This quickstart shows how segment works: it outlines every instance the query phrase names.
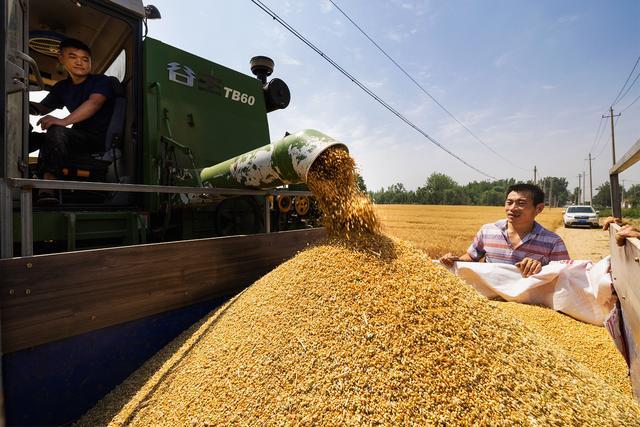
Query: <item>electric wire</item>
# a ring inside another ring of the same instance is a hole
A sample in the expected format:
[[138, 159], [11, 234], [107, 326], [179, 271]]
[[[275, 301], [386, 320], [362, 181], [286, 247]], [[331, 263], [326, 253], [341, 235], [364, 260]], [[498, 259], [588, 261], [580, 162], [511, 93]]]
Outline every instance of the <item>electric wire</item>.
[[[607, 146], [607, 144], [603, 144], [601, 149], [599, 153], [597, 154], [596, 158], [600, 157], [604, 151], [604, 150]], [[617, 116], [613, 126], [614, 126], [614, 130], [617, 125], [618, 119], [619, 121], [620, 116]]]
[[[600, 133], [597, 136], [595, 143], [591, 151], [592, 152], [594, 152], [598, 147], [600, 143], [601, 142], [607, 128], [607, 126], [605, 125], [600, 129]], [[601, 117], [601, 121], [605, 119], [605, 117]]]
[[463, 128], [474, 138], [493, 153], [513, 166], [522, 170], [529, 170], [518, 165], [517, 165], [487, 144], [473, 132], [453, 114], [445, 107], [433, 96], [410, 74], [373, 39], [342, 9], [332, 0], [328, 1], [348, 20], [387, 58], [410, 80], [424, 93], [455, 121]]
[[264, 12], [270, 16], [286, 29], [318, 54], [365, 92], [380, 104], [435, 145], [470, 168], [483, 175], [493, 180], [497, 179], [472, 165], [448, 149], [399, 112], [343, 68], [305, 37], [273, 11], [260, 0], [250, 0]]
[[633, 100], [633, 101], [622, 110], [621, 109], [620, 114], [622, 114], [624, 112], [633, 105], [640, 99], [640, 95]]
[[640, 72], [639, 72], [631, 84], [620, 98], [618, 101], [619, 102], [627, 95], [634, 85], [638, 80], [639, 77], [640, 79]]
[[629, 87], [625, 93], [621, 96], [622, 93], [634, 72], [637, 66], [640, 61], [640, 57], [639, 55], [630, 73], [625, 82], [621, 88], [613, 102], [612, 101], [611, 107], [615, 106], [617, 103], [621, 101], [638, 79], [638, 78], [640, 76], [640, 72], [636, 77], [633, 82]]
[[601, 120], [600, 120], [594, 141], [590, 149], [589, 148], [589, 152], [593, 152], [596, 146], [598, 141], [599, 141], [599, 137], [602, 126], [604, 119], [605, 118], [601, 116]]

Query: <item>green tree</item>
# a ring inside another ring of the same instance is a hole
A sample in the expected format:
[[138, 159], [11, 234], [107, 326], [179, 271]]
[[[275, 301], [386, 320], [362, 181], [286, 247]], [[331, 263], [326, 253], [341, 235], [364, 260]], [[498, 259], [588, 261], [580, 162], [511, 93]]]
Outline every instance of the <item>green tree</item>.
[[[580, 191], [581, 191], [579, 187], [575, 187], [573, 191], [570, 193], [568, 202], [571, 204], [577, 204], [580, 198]], [[594, 204], [596, 203], [594, 202], [593, 202]]]
[[596, 194], [594, 194], [592, 202], [593, 205], [601, 207], [611, 207], [610, 182], [608, 181], [607, 181], [596, 188]]
[[640, 184], [635, 184], [625, 191], [625, 200], [629, 203], [631, 207], [640, 207]]
[[390, 186], [385, 190], [381, 188], [379, 191], [371, 193], [370, 194], [375, 203], [382, 204], [407, 204], [416, 202], [415, 193], [412, 191], [407, 191], [402, 183], [397, 183]]
[[434, 172], [428, 177], [424, 187], [419, 187], [415, 194], [420, 202], [420, 203], [435, 204], [448, 204], [447, 199], [451, 193], [447, 193], [446, 190], [455, 190], [460, 187], [452, 178], [444, 174]]
[[573, 201], [568, 190], [568, 182], [566, 178], [552, 177], [545, 177], [538, 182], [538, 186], [545, 192], [545, 203], [550, 206], [561, 206], [565, 204], [569, 201]]
[[357, 185], [358, 187], [361, 192], [366, 194], [367, 192], [367, 188], [364, 180], [362, 176], [363, 175], [357, 174], [357, 178], [356, 176], [357, 181]]
[[482, 205], [497, 206], [503, 205], [505, 202], [505, 194], [506, 190], [501, 190], [503, 189], [499, 188], [494, 188], [486, 191], [482, 193], [478, 203]]

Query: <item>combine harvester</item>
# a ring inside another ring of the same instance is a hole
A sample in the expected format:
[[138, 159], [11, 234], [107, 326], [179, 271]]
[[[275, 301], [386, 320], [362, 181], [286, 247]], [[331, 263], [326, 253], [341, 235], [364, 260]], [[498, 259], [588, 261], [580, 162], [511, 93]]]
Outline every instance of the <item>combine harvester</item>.
[[[309, 190], [273, 189], [284, 184], [304, 183], [310, 164], [325, 148], [339, 143], [318, 132], [308, 130], [289, 135], [271, 146], [266, 113], [288, 107], [290, 96], [288, 87], [281, 79], [266, 80], [273, 70], [273, 60], [257, 56], [250, 61], [253, 78], [142, 35], [147, 19], [160, 18], [158, 10], [135, 0], [87, 0], [7, 1], [3, 2], [4, 77], [2, 81], [4, 121], [0, 145], [0, 269], [2, 276], [0, 289], [3, 414], [8, 425], [41, 425], [66, 424], [75, 420], [161, 348], [217, 305], [326, 233], [317, 226], [319, 217]], [[116, 76], [116, 106], [103, 152], [90, 157], [71, 159], [64, 169], [67, 179], [56, 181], [33, 179], [34, 161], [28, 157], [29, 92], [47, 90], [64, 76], [57, 62], [57, 46], [65, 36], [86, 41], [92, 49], [93, 72]], [[57, 207], [34, 207], [33, 196], [40, 189], [55, 189], [61, 196]]]

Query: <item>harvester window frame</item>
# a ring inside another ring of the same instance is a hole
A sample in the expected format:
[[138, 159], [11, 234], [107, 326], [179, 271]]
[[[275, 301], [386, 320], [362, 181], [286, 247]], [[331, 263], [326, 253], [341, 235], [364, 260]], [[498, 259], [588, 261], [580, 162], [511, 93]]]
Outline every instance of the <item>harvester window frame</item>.
[[[127, 170], [122, 172], [129, 177], [126, 182], [132, 183], [139, 182], [142, 175], [140, 158], [142, 154], [141, 134], [142, 114], [142, 25], [138, 17], [113, 4], [91, 0], [84, 0], [79, 8], [67, 0], [52, 0], [42, 7], [38, 15], [38, 6], [29, 10], [30, 31], [28, 37], [35, 31], [41, 31], [43, 26], [58, 29], [58, 38], [73, 37], [87, 43], [92, 50], [92, 74], [113, 75], [122, 83], [126, 100], [125, 127], [121, 144], [123, 148], [122, 155], [125, 160]], [[52, 75], [51, 61], [59, 62], [57, 58], [50, 57], [45, 59], [49, 65], [45, 67], [46, 93], [58, 81], [66, 78], [66, 73], [61, 74], [57, 71]], [[42, 13], [53, 6], [71, 10], [72, 19], [66, 21], [59, 16], [51, 18]], [[36, 58], [43, 59], [45, 55], [29, 50]], [[34, 22], [40, 26], [34, 27]], [[113, 30], [114, 22], [117, 28]], [[50, 31], [55, 36], [56, 32]], [[54, 78], [46, 78], [47, 75]]]

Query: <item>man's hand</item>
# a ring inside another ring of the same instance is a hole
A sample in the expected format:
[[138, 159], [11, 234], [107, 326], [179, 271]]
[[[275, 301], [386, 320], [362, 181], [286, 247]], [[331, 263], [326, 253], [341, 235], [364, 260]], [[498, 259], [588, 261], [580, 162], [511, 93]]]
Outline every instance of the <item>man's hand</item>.
[[38, 102], [30, 101], [29, 104], [29, 114], [34, 115], [45, 115], [53, 111], [53, 108], [47, 107]]
[[625, 225], [615, 234], [617, 246], [624, 246], [626, 238], [632, 238], [630, 237], [640, 238], [640, 230], [639, 230], [631, 225]]
[[536, 274], [540, 272], [542, 268], [542, 264], [540, 261], [530, 258], [525, 258], [514, 265], [521, 270], [523, 276], [526, 277]]
[[622, 225], [621, 226], [626, 224], [627, 223], [620, 218], [610, 216], [605, 219], [605, 220], [603, 224], [603, 230], [608, 230], [610, 226], [610, 224], [615, 223], [618, 225]]
[[50, 127], [55, 125], [65, 127], [67, 124], [65, 120], [61, 119], [51, 116], [47, 115], [38, 120], [37, 125], [40, 125], [43, 130], [47, 130]]
[[439, 260], [442, 264], [448, 267], [452, 267], [454, 263], [460, 259], [460, 257], [456, 256], [451, 253], [446, 253], [448, 254], [443, 255]]
[[37, 103], [30, 101], [29, 104], [29, 114], [32, 115], [41, 115], [41, 113]]

